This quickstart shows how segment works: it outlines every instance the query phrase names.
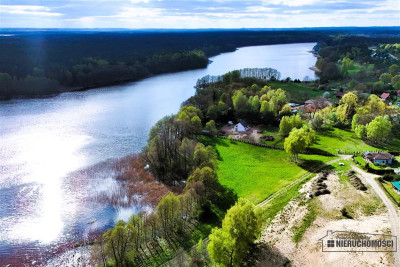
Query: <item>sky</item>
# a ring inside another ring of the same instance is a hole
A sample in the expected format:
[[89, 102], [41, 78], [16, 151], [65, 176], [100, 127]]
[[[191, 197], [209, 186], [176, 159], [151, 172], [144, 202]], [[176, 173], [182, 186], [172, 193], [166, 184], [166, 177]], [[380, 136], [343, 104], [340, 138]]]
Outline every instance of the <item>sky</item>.
[[174, 28], [179, 29], [202, 28], [284, 28], [358, 26], [400, 26], [400, 0], [260, 0], [256, 1], [252, 0], [196, 0], [192, 1], [180, 0], [0, 0], [0, 28], [124, 28]]

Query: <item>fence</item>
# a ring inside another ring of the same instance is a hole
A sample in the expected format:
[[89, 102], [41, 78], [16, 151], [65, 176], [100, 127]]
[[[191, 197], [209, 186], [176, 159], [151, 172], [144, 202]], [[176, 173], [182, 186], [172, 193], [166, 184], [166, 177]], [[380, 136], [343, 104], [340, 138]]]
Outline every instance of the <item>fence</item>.
[[[284, 148], [280, 146], [270, 145], [252, 141], [250, 140], [238, 138], [229, 138], [225, 136], [218, 136], [218, 138], [225, 139], [233, 141], [236, 141], [244, 143], [249, 144], [256, 146], [268, 148], [278, 150], [284, 150]], [[306, 151], [301, 152], [300, 154], [314, 155], [333, 156], [337, 156], [336, 154], [332, 154], [328, 152], [322, 151], [317, 151], [319, 152], [306, 150]]]
[[236, 141], [253, 145], [261, 147], [269, 148], [279, 150], [284, 150], [284, 148], [279, 146], [265, 144], [252, 141], [245, 139], [238, 138], [234, 138], [232, 139], [225, 136], [220, 136], [217, 138], [228, 139], [226, 140]]

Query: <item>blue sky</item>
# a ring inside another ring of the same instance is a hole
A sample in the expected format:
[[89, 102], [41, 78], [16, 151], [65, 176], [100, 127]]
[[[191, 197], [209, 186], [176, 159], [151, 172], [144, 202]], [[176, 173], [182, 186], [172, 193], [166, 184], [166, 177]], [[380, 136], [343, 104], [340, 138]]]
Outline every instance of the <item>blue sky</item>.
[[183, 0], [0, 0], [0, 28], [11, 27], [66, 28], [281, 28], [304, 27], [357, 26], [400, 26], [400, 0], [267, 0], [218, 0], [214, 1], [204, 0], [187, 1]]

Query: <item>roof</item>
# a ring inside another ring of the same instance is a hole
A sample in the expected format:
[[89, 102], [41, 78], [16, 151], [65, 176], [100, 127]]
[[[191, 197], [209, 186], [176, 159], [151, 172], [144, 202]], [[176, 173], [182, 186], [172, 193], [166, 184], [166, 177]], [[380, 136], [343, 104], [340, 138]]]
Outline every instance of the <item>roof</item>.
[[390, 93], [382, 93], [381, 98], [383, 99], [387, 99], [390, 95]]
[[398, 189], [400, 192], [400, 181], [395, 181], [397, 182], [392, 182], [392, 185]]
[[240, 124], [246, 128], [248, 127], [248, 125], [246, 121], [245, 120], [241, 120], [240, 123]]
[[394, 156], [392, 154], [385, 152], [364, 152], [365, 155], [369, 158], [381, 160], [384, 160], [393, 159]]

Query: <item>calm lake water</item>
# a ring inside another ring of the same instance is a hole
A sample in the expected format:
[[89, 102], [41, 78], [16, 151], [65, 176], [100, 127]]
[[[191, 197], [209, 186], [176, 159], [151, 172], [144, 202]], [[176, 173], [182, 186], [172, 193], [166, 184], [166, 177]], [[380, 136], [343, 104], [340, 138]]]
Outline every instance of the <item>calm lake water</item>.
[[[316, 43], [303, 43], [297, 44], [273, 45], [241, 48], [231, 53], [225, 53], [212, 58], [212, 63], [205, 69], [195, 70], [157, 76], [133, 83], [81, 92], [65, 93], [48, 99], [14, 100], [0, 103], [0, 266], [17, 266], [21, 259], [42, 250], [48, 251], [72, 240], [79, 240], [93, 232], [111, 227], [119, 219], [127, 219], [133, 212], [137, 212], [136, 208], [120, 208], [88, 200], [100, 194], [109, 192], [118, 188], [118, 184], [107, 171], [94, 176], [87, 172], [82, 175], [71, 174], [108, 159], [121, 157], [130, 154], [140, 152], [146, 141], [150, 129], [161, 117], [177, 112], [182, 102], [193, 95], [195, 91], [193, 87], [198, 79], [206, 75], [220, 75], [235, 69], [258, 67], [271, 67], [281, 72], [281, 76], [302, 79], [306, 76], [315, 79], [314, 73], [308, 68], [315, 65], [316, 58], [309, 52]], [[88, 223], [95, 219], [95, 223]]]

